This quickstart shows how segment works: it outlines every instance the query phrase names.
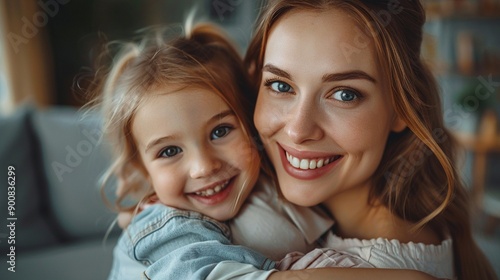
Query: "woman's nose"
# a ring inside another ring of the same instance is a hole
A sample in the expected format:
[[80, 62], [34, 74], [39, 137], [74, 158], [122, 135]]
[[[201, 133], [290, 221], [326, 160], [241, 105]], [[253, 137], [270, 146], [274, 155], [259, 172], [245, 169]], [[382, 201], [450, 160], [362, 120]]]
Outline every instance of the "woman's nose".
[[222, 161], [215, 155], [214, 151], [210, 151], [204, 148], [192, 155], [191, 165], [190, 170], [190, 176], [194, 179], [202, 178], [211, 176], [215, 174], [219, 171], [222, 166]]
[[292, 141], [296, 144], [301, 144], [308, 141], [320, 140], [324, 136], [323, 131], [319, 124], [319, 109], [315, 103], [308, 101], [296, 103], [291, 109], [288, 113], [288, 117], [284, 126], [284, 131]]

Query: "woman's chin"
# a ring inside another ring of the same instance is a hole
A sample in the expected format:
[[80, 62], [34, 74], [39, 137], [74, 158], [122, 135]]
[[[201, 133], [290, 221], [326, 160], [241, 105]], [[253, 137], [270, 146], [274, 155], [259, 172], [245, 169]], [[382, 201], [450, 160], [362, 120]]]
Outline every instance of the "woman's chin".
[[321, 199], [315, 198], [317, 197], [317, 193], [313, 196], [311, 191], [296, 189], [298, 188], [281, 188], [281, 191], [285, 199], [290, 202], [299, 206], [308, 207], [315, 206], [321, 203], [322, 201]]

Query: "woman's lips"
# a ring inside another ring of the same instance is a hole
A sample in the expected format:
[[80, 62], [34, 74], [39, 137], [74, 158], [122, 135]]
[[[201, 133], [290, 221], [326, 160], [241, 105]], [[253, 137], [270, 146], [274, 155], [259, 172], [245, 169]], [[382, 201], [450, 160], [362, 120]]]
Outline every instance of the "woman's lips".
[[336, 166], [339, 161], [344, 157], [340, 155], [328, 155], [310, 152], [299, 152], [287, 147], [286, 149], [278, 144], [278, 148], [283, 167], [288, 174], [296, 179], [305, 180], [312, 180], [320, 177], [327, 173]]

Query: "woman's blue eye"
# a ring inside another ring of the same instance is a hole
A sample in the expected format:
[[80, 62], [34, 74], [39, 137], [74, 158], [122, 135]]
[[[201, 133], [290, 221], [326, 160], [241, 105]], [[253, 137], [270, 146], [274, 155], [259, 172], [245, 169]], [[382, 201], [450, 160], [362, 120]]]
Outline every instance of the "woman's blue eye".
[[175, 156], [183, 151], [182, 150], [180, 147], [174, 146], [170, 146], [161, 151], [160, 156], [163, 157], [167, 157], [167, 158]]
[[275, 81], [270, 84], [271, 89], [277, 92], [293, 92], [293, 91], [292, 87], [288, 84], [284, 82], [279, 81]]
[[346, 102], [351, 102], [358, 98], [358, 94], [354, 91], [346, 89], [340, 89], [342, 90], [338, 90], [333, 93], [333, 98], [339, 101]]
[[229, 134], [232, 129], [232, 127], [226, 126], [221, 126], [214, 129], [211, 134], [211, 140], [218, 139], [224, 137], [228, 134]]

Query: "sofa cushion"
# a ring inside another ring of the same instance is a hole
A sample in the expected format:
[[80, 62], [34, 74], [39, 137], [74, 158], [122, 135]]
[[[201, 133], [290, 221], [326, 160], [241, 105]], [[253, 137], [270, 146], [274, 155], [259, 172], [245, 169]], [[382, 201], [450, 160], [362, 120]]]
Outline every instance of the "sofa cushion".
[[[8, 276], [12, 277], [12, 273], [4, 269], [0, 270], [0, 279], [61, 279], [80, 280], [107, 279], [111, 269], [113, 257], [112, 256], [113, 249], [117, 239], [114, 237], [107, 240], [100, 238], [91, 239], [66, 245], [41, 250], [20, 256], [16, 264], [16, 271], [13, 278], [8, 278]], [[6, 278], [2, 278], [2, 273]]]
[[[56, 243], [56, 236], [51, 230], [48, 221], [44, 216], [44, 197], [46, 185], [43, 177], [37, 164], [38, 160], [38, 154], [34, 144], [34, 135], [31, 129], [29, 116], [33, 113], [32, 107], [22, 107], [11, 115], [0, 117], [0, 129], [1, 133], [0, 142], [0, 179], [2, 187], [0, 191], [0, 218], [2, 225], [0, 232], [0, 247], [2, 252], [6, 252], [10, 245], [15, 245], [17, 250], [30, 249], [44, 245]], [[15, 192], [9, 199], [7, 185], [8, 179], [8, 166], [13, 166], [15, 181]], [[12, 233], [15, 234], [14, 244], [9, 244], [10, 229], [6, 227], [6, 222], [13, 222]], [[13, 216], [9, 216], [7, 207], [9, 200], [14, 209]], [[7, 218], [16, 218], [16, 220], [7, 220]]]
[[93, 115], [83, 118], [82, 114], [76, 109], [71, 107], [53, 107], [47, 110], [34, 112], [34, 127], [39, 139], [43, 165], [48, 186], [50, 207], [55, 221], [64, 237], [72, 239], [90, 236], [102, 236], [111, 225], [116, 215], [109, 210], [103, 202], [100, 192], [99, 180], [110, 164], [106, 145], [100, 142], [101, 133], [99, 117]]

